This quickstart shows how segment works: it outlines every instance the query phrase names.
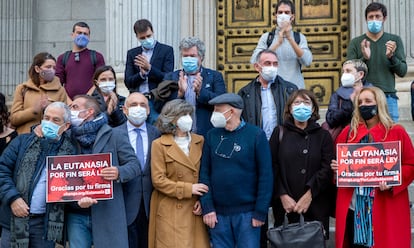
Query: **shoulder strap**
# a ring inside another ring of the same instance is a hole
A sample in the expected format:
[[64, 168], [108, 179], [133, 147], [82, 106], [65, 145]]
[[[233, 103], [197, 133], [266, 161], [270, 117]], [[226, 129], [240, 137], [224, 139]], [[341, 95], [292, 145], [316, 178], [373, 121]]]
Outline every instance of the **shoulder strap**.
[[271, 32], [269, 32], [266, 44], [267, 44], [268, 49], [269, 48], [273, 41], [275, 34], [275, 28], [273, 28]]
[[295, 32], [294, 30], [293, 35], [294, 33], [294, 39], [295, 41], [299, 46], [300, 42], [300, 33], [299, 32]]
[[72, 51], [68, 50], [70, 51], [66, 51], [63, 56], [62, 60], [62, 64], [65, 69], [66, 65], [66, 64]]
[[97, 61], [96, 51], [94, 50], [90, 50], [90, 56], [92, 64], [95, 69]]

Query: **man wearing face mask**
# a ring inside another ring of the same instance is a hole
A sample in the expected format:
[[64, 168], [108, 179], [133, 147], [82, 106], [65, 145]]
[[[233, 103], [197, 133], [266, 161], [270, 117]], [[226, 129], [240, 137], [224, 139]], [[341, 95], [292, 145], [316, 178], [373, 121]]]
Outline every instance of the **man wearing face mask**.
[[164, 80], [173, 80], [178, 82], [178, 91], [173, 93], [171, 99], [177, 98], [181, 98], [185, 100], [195, 107], [195, 111], [192, 116], [193, 122], [192, 131], [203, 136], [212, 128], [209, 119], [213, 110], [212, 106], [208, 104], [208, 101], [217, 96], [226, 92], [226, 88], [222, 74], [218, 71], [203, 67], [202, 65], [205, 55], [205, 43], [196, 37], [187, 37], [182, 40], [179, 47], [181, 56], [182, 66], [183, 68], [167, 74], [164, 78]]
[[234, 247], [257, 248], [260, 242], [260, 227], [264, 225], [270, 204], [273, 184], [273, 177], [269, 144], [263, 130], [244, 121], [241, 117], [243, 106], [243, 100], [239, 95], [232, 93], [227, 93], [216, 97], [208, 102], [214, 106], [214, 111], [211, 117], [211, 121], [214, 127], [206, 134], [200, 172], [200, 182], [205, 184], [211, 189], [200, 198], [202, 206], [203, 221], [210, 229], [210, 236], [213, 247]]
[[259, 75], [247, 85], [242, 88], [238, 93], [242, 98], [244, 102], [244, 106], [242, 116], [245, 121], [261, 128], [265, 131], [267, 139], [269, 139], [275, 127], [283, 123], [283, 111], [285, 106], [285, 102], [292, 92], [298, 89], [296, 85], [284, 80], [279, 74], [280, 63], [278, 62], [278, 58], [275, 52], [270, 50], [264, 50], [258, 53], [254, 66]]
[[150, 164], [151, 158], [151, 142], [160, 136], [160, 132], [153, 126], [146, 122], [148, 116], [150, 112], [147, 98], [142, 94], [138, 92], [134, 92], [127, 97], [123, 109], [124, 114], [128, 117], [128, 121], [117, 128], [123, 134], [128, 135], [131, 146], [133, 147], [139, 160], [141, 172], [139, 176], [128, 182], [123, 185], [128, 229], [128, 233], [129, 247], [140, 248], [148, 248], [148, 234], [149, 212], [151, 194], [153, 190], [151, 175], [151, 168]]
[[53, 102], [47, 106], [40, 126], [43, 133], [43, 138], [38, 137], [34, 132], [20, 135], [13, 140], [5, 150], [0, 160], [0, 224], [3, 228], [0, 247], [21, 247], [54, 248], [56, 242], [63, 242], [64, 205], [59, 203], [46, 203], [46, 156], [77, 154], [77, 148], [65, 131], [70, 127], [70, 110], [64, 102]]
[[81, 154], [111, 153], [112, 165], [101, 170], [101, 176], [107, 180], [113, 181], [113, 199], [100, 201], [87, 197], [83, 198], [77, 202], [67, 206], [67, 226], [68, 240], [71, 247], [91, 247], [92, 245], [97, 248], [104, 247], [128, 247], [128, 234], [124, 195], [125, 183], [139, 176], [141, 172], [139, 168], [140, 164], [125, 132], [121, 132], [118, 128], [111, 128], [108, 124], [107, 115], [101, 112], [98, 103], [92, 96], [86, 95], [78, 95], [74, 99], [71, 105], [71, 131], [72, 137], [79, 145]]
[[58, 58], [56, 66], [56, 77], [57, 75], [64, 86], [69, 97], [71, 100], [75, 96], [81, 94], [85, 94], [90, 90], [93, 85], [93, 75], [97, 67], [105, 65], [104, 58], [102, 54], [94, 50], [89, 50], [87, 46], [90, 40], [90, 29], [87, 23], [83, 22], [76, 22], [73, 26], [71, 37], [73, 41], [72, 50], [61, 54]]
[[395, 81], [395, 76], [404, 77], [407, 72], [407, 64], [402, 40], [399, 36], [385, 32], [383, 27], [387, 17], [387, 8], [383, 4], [376, 2], [371, 2], [364, 11], [368, 29], [366, 33], [351, 40], [347, 52], [347, 59], [362, 59], [367, 65], [369, 70], [366, 77], [367, 81], [383, 90], [387, 98], [388, 109], [393, 120], [397, 122], [399, 117], [398, 110], [398, 98], [396, 94]]
[[302, 33], [292, 31], [292, 24], [295, 18], [295, 7], [293, 2], [289, 0], [279, 0], [275, 8], [277, 26], [273, 31], [265, 33], [261, 36], [255, 49], [251, 57], [250, 61], [252, 64], [256, 62], [256, 59], [259, 52], [268, 49], [276, 52], [280, 60], [279, 74], [284, 79], [297, 85], [299, 89], [305, 88], [305, 84], [301, 69], [302, 65], [309, 66], [312, 62], [312, 54], [308, 46], [306, 38]]
[[349, 61], [344, 62], [342, 69], [343, 75], [342, 73], [341, 82], [342, 86], [337, 89], [331, 96], [328, 108], [325, 119], [328, 124], [330, 128], [343, 127], [349, 124], [352, 118], [353, 106], [353, 97], [364, 87], [369, 87], [373, 85], [369, 83], [365, 80], [368, 70], [367, 65], [361, 60], [358, 59], [348, 60]]
[[128, 50], [125, 71], [125, 84], [130, 92], [139, 92], [145, 95], [149, 101], [151, 112], [148, 122], [153, 123], [156, 119], [158, 115], [153, 106], [153, 97], [150, 92], [162, 81], [166, 73], [174, 71], [174, 55], [173, 48], [170, 46], [159, 42], [155, 40], [153, 27], [150, 21], [145, 19], [140, 19], [134, 23], [134, 31], [137, 38], [141, 45], [135, 48]]

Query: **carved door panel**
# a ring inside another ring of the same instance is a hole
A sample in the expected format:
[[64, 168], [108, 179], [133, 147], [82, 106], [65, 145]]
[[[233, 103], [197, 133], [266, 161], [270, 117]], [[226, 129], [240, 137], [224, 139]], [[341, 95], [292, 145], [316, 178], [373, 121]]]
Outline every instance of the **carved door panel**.
[[[349, 41], [348, 20], [348, 1], [324, 0], [294, 0], [296, 11], [294, 29], [305, 35], [313, 55], [313, 61], [310, 67], [301, 67], [305, 78], [306, 88], [313, 91], [322, 105], [328, 104], [331, 93], [338, 88], [342, 63], [346, 57], [346, 49]], [[217, 48], [218, 53], [217, 60], [218, 69], [223, 73], [229, 92], [237, 92], [242, 87], [256, 77], [257, 73], [249, 62], [252, 53], [261, 35], [274, 27], [274, 7], [277, 1], [259, 0], [217, 0]]]

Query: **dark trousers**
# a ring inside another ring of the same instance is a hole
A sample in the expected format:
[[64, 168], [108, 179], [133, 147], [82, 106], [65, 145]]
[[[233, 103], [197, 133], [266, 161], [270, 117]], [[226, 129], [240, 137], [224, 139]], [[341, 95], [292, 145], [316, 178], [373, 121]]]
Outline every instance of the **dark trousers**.
[[266, 216], [265, 224], [261, 227], [260, 242], [260, 248], [267, 248], [268, 246], [267, 229], [268, 231], [268, 219]]
[[345, 243], [348, 243], [349, 246], [347, 247], [354, 248], [368, 248], [365, 246], [361, 245], [357, 245], [353, 243], [354, 237], [354, 210], [353, 212], [350, 208], [348, 211], [346, 223], [345, 240], [344, 244]]
[[136, 218], [132, 224], [128, 226], [128, 232], [129, 248], [147, 248], [148, 246], [148, 227], [149, 221], [146, 215], [145, 210], [144, 201], [145, 200], [141, 199], [140, 209]]
[[414, 80], [411, 84], [411, 109], [412, 119], [414, 122]]
[[[52, 241], [44, 240], [45, 230], [44, 216], [39, 216], [37, 217], [30, 217], [29, 222], [29, 247], [34, 248], [54, 248], [56, 244]], [[5, 228], [2, 233], [1, 239], [1, 243], [0, 247], [10, 247], [10, 241], [11, 235], [10, 230], [9, 230]]]

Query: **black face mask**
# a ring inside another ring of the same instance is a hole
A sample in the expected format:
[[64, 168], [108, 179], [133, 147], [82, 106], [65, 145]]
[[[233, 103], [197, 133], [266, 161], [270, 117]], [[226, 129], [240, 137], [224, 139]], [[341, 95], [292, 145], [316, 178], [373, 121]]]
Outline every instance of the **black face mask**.
[[376, 116], [378, 112], [377, 107], [377, 105], [361, 105], [363, 106], [359, 106], [359, 110], [363, 119], [366, 121], [371, 119], [375, 116]]

